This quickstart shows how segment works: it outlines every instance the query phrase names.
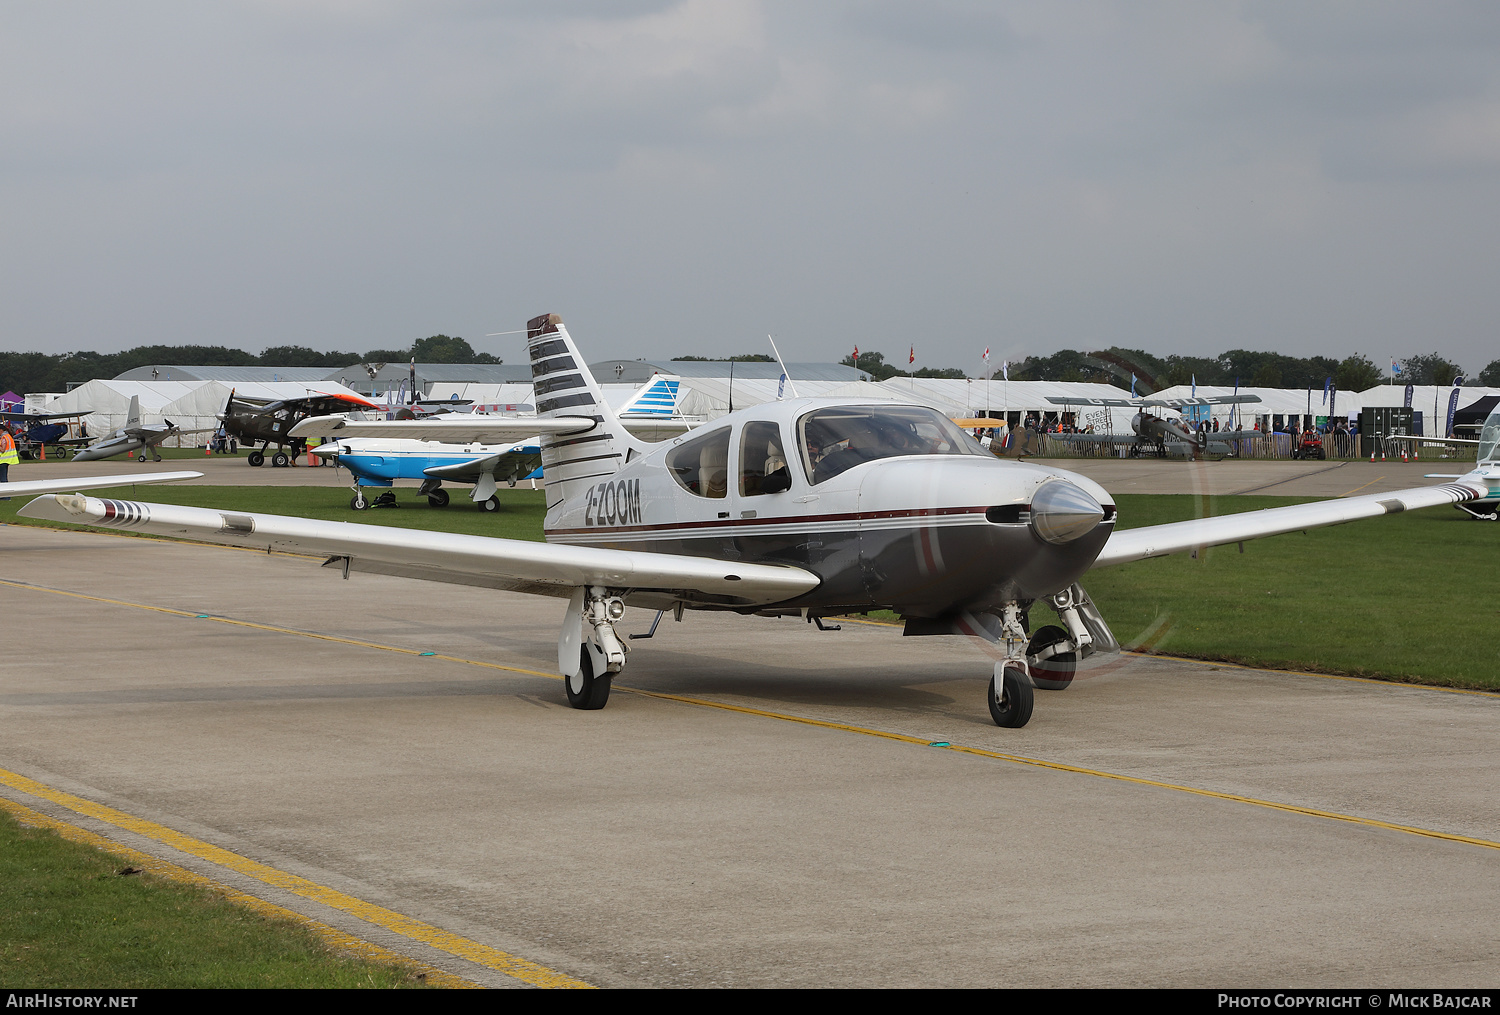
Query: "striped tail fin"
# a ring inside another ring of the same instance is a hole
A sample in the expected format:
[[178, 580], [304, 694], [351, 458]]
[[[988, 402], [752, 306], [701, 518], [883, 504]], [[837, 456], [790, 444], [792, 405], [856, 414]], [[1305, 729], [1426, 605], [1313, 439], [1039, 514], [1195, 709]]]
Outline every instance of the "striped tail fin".
[[528, 320], [527, 333], [537, 412], [539, 417], [592, 417], [596, 426], [576, 436], [541, 436], [541, 454], [548, 509], [545, 525], [550, 527], [566, 501], [579, 498], [591, 487], [617, 472], [632, 450], [639, 454], [645, 445], [629, 435], [607, 403], [558, 315], [546, 314]]

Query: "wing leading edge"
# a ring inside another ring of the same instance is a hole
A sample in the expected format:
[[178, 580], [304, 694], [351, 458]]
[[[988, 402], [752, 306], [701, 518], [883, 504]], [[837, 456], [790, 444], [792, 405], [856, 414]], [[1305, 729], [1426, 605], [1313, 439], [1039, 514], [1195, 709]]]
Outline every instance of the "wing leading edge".
[[39, 497], [19, 512], [28, 517], [184, 536], [214, 543], [327, 555], [328, 564], [355, 570], [566, 597], [576, 588], [594, 585], [630, 590], [626, 598], [633, 604], [663, 608], [677, 600], [728, 607], [762, 606], [793, 598], [818, 586], [818, 576], [791, 566], [743, 563], [680, 555], [571, 546], [483, 536], [415, 531], [391, 527], [68, 495]]
[[1347, 498], [1115, 531], [1092, 566], [1096, 568], [1208, 547], [1416, 509], [1481, 499], [1492, 495], [1483, 481], [1467, 476], [1455, 482], [1409, 490]]

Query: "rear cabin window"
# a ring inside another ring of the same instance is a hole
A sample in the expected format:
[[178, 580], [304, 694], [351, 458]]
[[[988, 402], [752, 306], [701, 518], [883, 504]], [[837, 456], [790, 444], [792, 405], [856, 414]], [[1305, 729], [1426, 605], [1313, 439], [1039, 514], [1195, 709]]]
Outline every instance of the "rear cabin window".
[[665, 460], [666, 467], [676, 482], [689, 492], [697, 496], [715, 499], [725, 499], [728, 489], [728, 455], [731, 429], [726, 428], [686, 442], [668, 453]]
[[788, 466], [780, 429], [776, 422], [748, 422], [744, 428], [740, 444], [739, 493], [743, 496], [756, 496], [766, 493], [763, 484], [767, 476], [788, 473]]
[[895, 405], [841, 406], [816, 410], [800, 417], [797, 424], [799, 441], [809, 481], [816, 486], [859, 464], [884, 458], [932, 455], [989, 455], [980, 445], [939, 412], [924, 407]]

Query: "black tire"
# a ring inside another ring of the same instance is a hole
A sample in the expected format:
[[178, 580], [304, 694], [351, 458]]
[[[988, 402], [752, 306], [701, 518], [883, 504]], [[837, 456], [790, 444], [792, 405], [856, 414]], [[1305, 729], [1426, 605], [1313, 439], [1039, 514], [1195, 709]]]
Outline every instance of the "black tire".
[[152, 457], [154, 462], [158, 462], [162, 461], [162, 457], [158, 454], [153, 453]]
[[990, 682], [987, 697], [992, 718], [996, 725], [1005, 728], [1019, 728], [1025, 726], [1031, 717], [1034, 702], [1032, 686], [1023, 672], [1013, 666], [1006, 666], [1002, 671], [1003, 688], [1005, 700], [1003, 704], [996, 701], [994, 677]]
[[1059, 627], [1052, 625], [1043, 627], [1032, 636], [1026, 649], [1033, 682], [1037, 688], [1049, 690], [1066, 690], [1074, 679], [1077, 665], [1077, 657], [1075, 652], [1058, 653], [1045, 659], [1035, 659], [1042, 651], [1060, 642], [1069, 641], [1066, 631]]
[[430, 506], [439, 508], [448, 506], [450, 498], [447, 490], [441, 489], [437, 489], [428, 495], [428, 501]]
[[351, 509], [358, 511], [366, 510], [369, 506], [369, 502], [364, 498], [362, 494], [358, 494], [351, 498], [350, 505]]
[[578, 674], [572, 677], [565, 678], [565, 688], [569, 704], [575, 709], [586, 710], [595, 710], [602, 709], [608, 701], [611, 685], [611, 677], [607, 674], [600, 676], [595, 675], [590, 654], [586, 646], [581, 651], [581, 666]]
[[500, 507], [500, 503], [497, 495], [493, 495], [484, 501], [479, 502], [478, 506], [481, 511], [485, 513], [494, 513], [499, 511]]
[[265, 457], [261, 451], [258, 450], [250, 452], [247, 459], [249, 465], [253, 467], [260, 467], [264, 465]]
[[291, 462], [290, 456], [283, 451], [277, 451], [272, 457], [272, 466], [276, 468], [281, 468], [288, 467]]

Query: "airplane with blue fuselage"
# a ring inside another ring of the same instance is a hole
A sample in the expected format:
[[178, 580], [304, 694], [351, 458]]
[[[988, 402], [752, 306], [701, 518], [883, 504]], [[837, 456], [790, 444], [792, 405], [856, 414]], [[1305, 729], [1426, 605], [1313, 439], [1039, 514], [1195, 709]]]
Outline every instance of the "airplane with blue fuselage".
[[[400, 479], [419, 480], [418, 496], [425, 496], [432, 507], [447, 506], [450, 494], [441, 486], [445, 481], [474, 484], [470, 499], [485, 513], [499, 510], [498, 487], [501, 481], [513, 488], [518, 481], [542, 479], [540, 436], [509, 444], [455, 443], [424, 439], [388, 438], [348, 438], [317, 448], [319, 457], [333, 457], [356, 478], [350, 505], [354, 510], [395, 505], [396, 495], [390, 490], [372, 498], [364, 495], [367, 488], [389, 488]], [[678, 434], [692, 425], [676, 417], [681, 380], [674, 375], [656, 375], [617, 410], [627, 429], [636, 434]], [[463, 423], [466, 414], [452, 413], [427, 418]], [[489, 418], [482, 415], [472, 417], [481, 429]]]

